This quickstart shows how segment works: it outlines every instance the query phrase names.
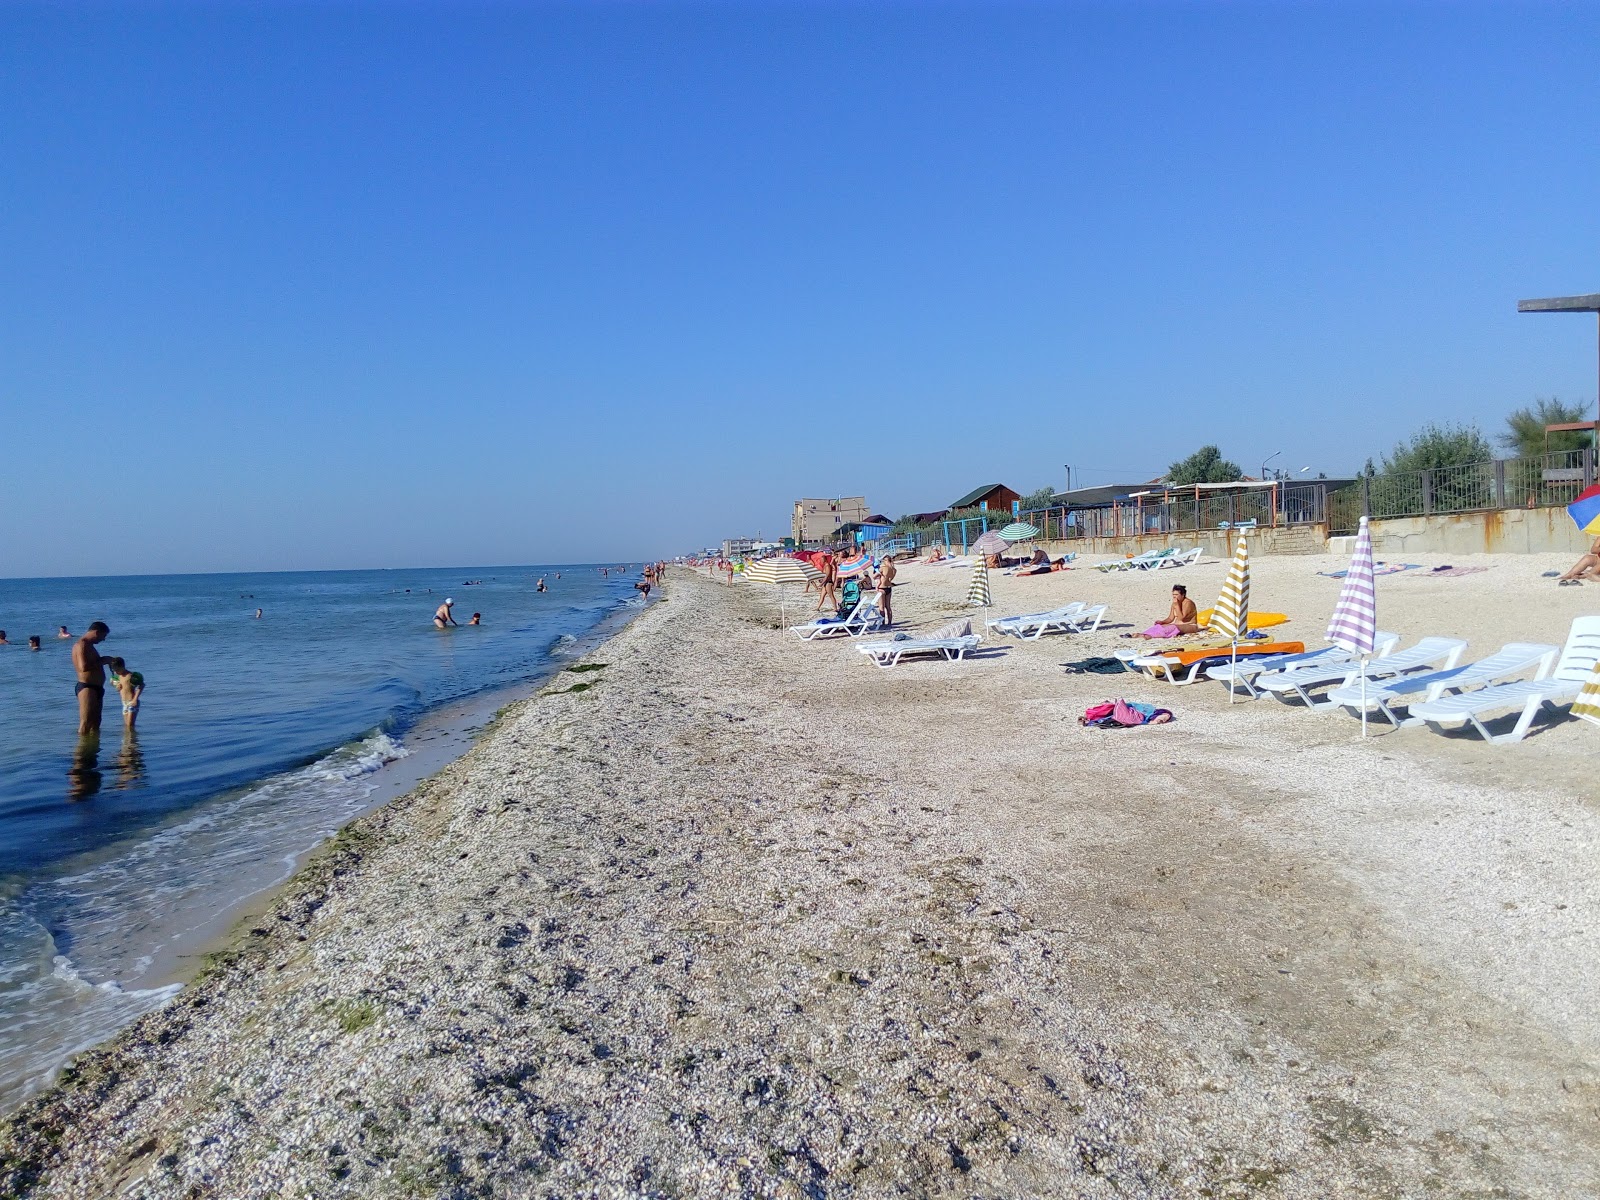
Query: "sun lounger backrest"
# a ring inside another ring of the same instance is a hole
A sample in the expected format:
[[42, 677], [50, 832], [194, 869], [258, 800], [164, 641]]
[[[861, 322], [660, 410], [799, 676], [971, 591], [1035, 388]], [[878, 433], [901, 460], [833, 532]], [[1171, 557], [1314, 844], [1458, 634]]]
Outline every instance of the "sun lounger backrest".
[[1591, 678], [1596, 662], [1600, 657], [1600, 616], [1585, 616], [1575, 618], [1555, 669], [1550, 677], [1571, 682], [1586, 682]]

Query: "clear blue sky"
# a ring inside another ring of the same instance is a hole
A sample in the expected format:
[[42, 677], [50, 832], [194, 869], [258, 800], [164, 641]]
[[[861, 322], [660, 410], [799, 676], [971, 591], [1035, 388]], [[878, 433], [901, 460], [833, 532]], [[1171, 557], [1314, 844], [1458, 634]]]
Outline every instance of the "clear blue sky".
[[1348, 471], [1430, 418], [1475, 420], [1493, 434], [1508, 409], [1541, 394], [1595, 400], [1594, 318], [1516, 315], [1518, 297], [1600, 291], [1600, 119], [1590, 94], [1600, 43], [1600, 4], [1311, 5], [1186, 3], [1038, 5], [157, 5], [0, 8], [0, 575], [639, 559], [742, 533], [782, 531], [793, 497], [860, 493], [889, 514], [942, 506], [978, 483], [1059, 484], [1069, 461], [1089, 483], [1148, 477], [1205, 441], [1246, 465]]

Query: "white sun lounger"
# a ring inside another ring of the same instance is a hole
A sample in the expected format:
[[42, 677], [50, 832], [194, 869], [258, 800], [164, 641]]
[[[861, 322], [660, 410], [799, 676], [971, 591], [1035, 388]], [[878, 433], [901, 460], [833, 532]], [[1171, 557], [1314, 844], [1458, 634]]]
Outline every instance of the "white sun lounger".
[[1084, 602], [1075, 601], [1049, 611], [1036, 613], [990, 618], [985, 621], [986, 627], [1002, 635], [1015, 636], [1028, 640], [1034, 640], [1053, 627], [1067, 628], [1066, 619], [1075, 615], [1085, 608]]
[[[1487, 741], [1494, 745], [1523, 740], [1540, 708], [1547, 704], [1554, 706], [1575, 700], [1593, 674], [1595, 661], [1600, 658], [1600, 615], [1575, 618], [1555, 669], [1545, 678], [1496, 685], [1451, 696], [1444, 696], [1410, 707], [1409, 717], [1442, 732], [1442, 726], [1468, 723]], [[1521, 712], [1511, 732], [1497, 736], [1491, 734], [1481, 720], [1488, 713], [1521, 707]]]
[[1159, 570], [1193, 565], [1199, 561], [1202, 551], [1202, 547], [1196, 547], [1187, 552], [1157, 559], [1154, 563], [1155, 569]]
[[[1440, 637], [1427, 637], [1405, 650], [1394, 651], [1381, 658], [1369, 659], [1365, 666], [1369, 689], [1373, 679], [1384, 680], [1429, 667], [1454, 667], [1468, 644], [1464, 640]], [[1285, 699], [1291, 694], [1299, 697], [1308, 708], [1332, 707], [1331, 700], [1314, 700], [1309, 690], [1330, 683], [1340, 685], [1355, 683], [1359, 679], [1362, 668], [1359, 663], [1347, 664], [1315, 664], [1272, 673], [1257, 681], [1261, 689]]]
[[1095, 569], [1103, 572], [1133, 569], [1143, 569], [1154, 564], [1157, 560], [1172, 555], [1174, 551], [1170, 550], [1148, 551], [1132, 558], [1116, 560], [1095, 564]]
[[[1559, 651], [1559, 647], [1544, 644], [1512, 643], [1481, 660], [1426, 674], [1405, 676], [1383, 682], [1367, 681], [1364, 698], [1366, 705], [1373, 706], [1397, 728], [1424, 723], [1421, 718], [1410, 716], [1402, 719], [1393, 710], [1395, 706], [1413, 706], [1434, 701], [1447, 692], [1459, 693], [1491, 684], [1498, 680], [1533, 670], [1535, 679], [1543, 679], [1548, 675]], [[1359, 714], [1363, 705], [1363, 690], [1359, 682], [1334, 689], [1328, 693], [1328, 701]]]
[[1018, 637], [1025, 640], [1036, 640], [1046, 632], [1059, 631], [1076, 633], [1096, 631], [1108, 610], [1107, 604], [1090, 606], [1082, 602], [1074, 602], [1051, 612], [1000, 618], [987, 621], [986, 625], [999, 634]]
[[792, 627], [791, 630], [804, 640], [812, 640], [842, 636], [856, 637], [882, 628], [882, 617], [876, 605], [876, 593], [864, 593], [855, 606], [842, 620], [821, 622], [814, 620], [806, 624]]
[[944, 639], [909, 639], [902, 641], [889, 641], [858, 644], [857, 649], [869, 657], [875, 665], [885, 668], [897, 665], [903, 656], [909, 654], [941, 654], [947, 661], [957, 661], [963, 658], [966, 652], [975, 648], [981, 640], [979, 635], [973, 634], [961, 637]]
[[[1318, 649], [1289, 654], [1241, 658], [1237, 663], [1223, 663], [1210, 666], [1205, 673], [1208, 678], [1223, 682], [1232, 689], [1241, 684], [1251, 698], [1259, 698], [1260, 692], [1255, 685], [1262, 676], [1302, 666], [1343, 664], [1351, 659], [1351, 653], [1340, 646], [1330, 645]], [[1391, 633], [1377, 633], [1375, 645], [1375, 657], [1385, 657], [1398, 644], [1399, 636]]]

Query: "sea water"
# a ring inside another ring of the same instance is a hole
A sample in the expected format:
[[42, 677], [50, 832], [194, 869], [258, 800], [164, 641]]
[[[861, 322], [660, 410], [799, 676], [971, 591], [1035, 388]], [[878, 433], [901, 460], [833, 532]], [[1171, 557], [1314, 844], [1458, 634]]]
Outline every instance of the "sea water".
[[[174, 949], [222, 931], [239, 905], [288, 876], [300, 856], [406, 781], [405, 759], [439, 734], [445, 717], [555, 671], [639, 601], [631, 577], [615, 566], [604, 576], [593, 565], [0, 581], [0, 625], [13, 645], [0, 647], [0, 1111], [43, 1085], [68, 1056], [102, 1040], [176, 993]], [[79, 743], [69, 640], [55, 637], [62, 623], [75, 635], [96, 619], [113, 630], [100, 652], [123, 657], [147, 682], [135, 732], [125, 730], [117, 695], [108, 688], [99, 746]], [[431, 614], [448, 595], [462, 629], [436, 630]], [[40, 653], [25, 646], [32, 633], [42, 637]], [[484, 624], [465, 625], [476, 610]]]

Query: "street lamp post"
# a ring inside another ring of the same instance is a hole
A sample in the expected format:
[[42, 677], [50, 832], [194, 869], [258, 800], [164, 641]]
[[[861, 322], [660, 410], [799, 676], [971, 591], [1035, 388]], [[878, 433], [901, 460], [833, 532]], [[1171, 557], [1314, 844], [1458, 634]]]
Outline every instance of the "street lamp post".
[[1277, 457], [1284, 453], [1280, 450], [1267, 457], [1262, 463], [1260, 479], [1264, 482], [1267, 478], [1266, 474], [1267, 464]]
[[[1600, 315], [1600, 293], [1578, 296], [1520, 300], [1517, 307], [1519, 313], [1573, 312], [1585, 312]], [[1596, 406], [1597, 418], [1594, 429], [1597, 445], [1600, 448], [1600, 386], [1597, 386]]]

